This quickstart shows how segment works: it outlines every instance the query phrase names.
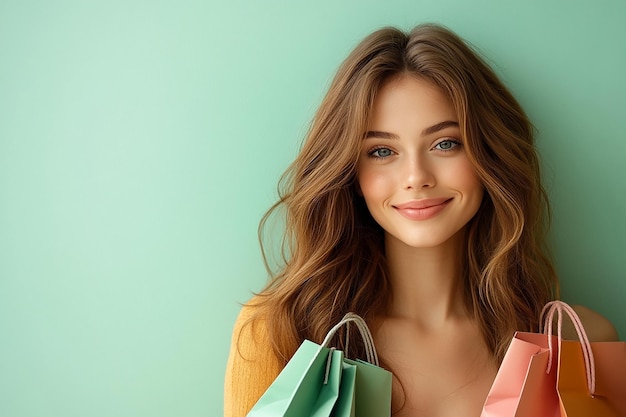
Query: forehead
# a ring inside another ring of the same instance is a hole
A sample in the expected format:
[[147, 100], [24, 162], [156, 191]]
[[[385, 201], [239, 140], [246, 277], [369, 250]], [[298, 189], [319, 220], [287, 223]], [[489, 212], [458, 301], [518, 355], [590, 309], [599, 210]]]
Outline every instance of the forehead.
[[370, 114], [369, 127], [382, 127], [389, 125], [405, 124], [409, 122], [423, 127], [446, 120], [459, 121], [451, 101], [441, 89], [428, 80], [405, 74], [389, 78], [383, 83], [378, 91]]

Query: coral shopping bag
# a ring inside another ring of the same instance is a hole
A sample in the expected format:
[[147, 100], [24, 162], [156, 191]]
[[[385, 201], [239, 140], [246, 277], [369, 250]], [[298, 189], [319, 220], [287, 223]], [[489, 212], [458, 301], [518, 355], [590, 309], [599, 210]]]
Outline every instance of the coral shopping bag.
[[[249, 417], [389, 417], [391, 412], [391, 388], [392, 378], [391, 373], [378, 366], [378, 359], [370, 332], [364, 320], [356, 314], [348, 313], [338, 324], [331, 329], [321, 345], [305, 340], [282, 371], [246, 416]], [[356, 324], [365, 343], [368, 362], [344, 358], [344, 352], [328, 347], [333, 336], [342, 326], [346, 326], [350, 323]]]
[[[626, 342], [589, 342], [579, 318], [570, 306], [560, 301], [554, 301], [547, 304], [542, 314], [545, 318], [543, 334], [517, 332], [509, 347], [484, 405], [481, 417], [626, 417]], [[562, 313], [569, 314], [581, 341], [566, 341], [561, 339]], [[551, 336], [555, 313], [558, 317], [557, 336]]]

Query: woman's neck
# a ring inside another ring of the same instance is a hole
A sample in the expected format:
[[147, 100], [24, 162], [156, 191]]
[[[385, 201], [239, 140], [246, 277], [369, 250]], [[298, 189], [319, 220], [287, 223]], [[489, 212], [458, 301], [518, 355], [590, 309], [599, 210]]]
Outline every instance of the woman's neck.
[[400, 317], [412, 320], [427, 328], [437, 328], [451, 319], [464, 318], [467, 314], [463, 298], [463, 276], [462, 272], [464, 239], [463, 232], [459, 233], [441, 245], [433, 248], [413, 248], [390, 236], [385, 237], [386, 254], [391, 285], [391, 304], [388, 312], [392, 316]]

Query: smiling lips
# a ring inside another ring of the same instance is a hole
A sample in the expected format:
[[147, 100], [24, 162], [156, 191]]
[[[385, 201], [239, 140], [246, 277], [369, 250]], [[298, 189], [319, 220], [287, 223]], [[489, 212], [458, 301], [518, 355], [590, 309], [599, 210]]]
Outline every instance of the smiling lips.
[[398, 204], [392, 206], [402, 215], [411, 220], [426, 220], [434, 217], [445, 208], [452, 198], [432, 198], [430, 199], [413, 200], [406, 203]]

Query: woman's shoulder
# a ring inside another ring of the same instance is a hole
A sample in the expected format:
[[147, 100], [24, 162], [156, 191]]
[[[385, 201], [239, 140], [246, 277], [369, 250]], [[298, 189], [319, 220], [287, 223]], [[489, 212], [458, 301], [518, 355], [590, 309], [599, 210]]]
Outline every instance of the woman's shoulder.
[[268, 334], [266, 320], [263, 313], [259, 308], [259, 298], [255, 296], [243, 304], [235, 322], [233, 332], [233, 338], [238, 339], [240, 344], [248, 345], [263, 345], [268, 339]]
[[[609, 341], [615, 341], [619, 340], [619, 336], [615, 327], [611, 321], [599, 313], [583, 305], [572, 305], [572, 307], [579, 317], [590, 341], [594, 342]], [[578, 338], [577, 334], [573, 325], [569, 321], [564, 325], [563, 332], [564, 339], [577, 340]]]
[[280, 372], [282, 365], [280, 361], [273, 351], [265, 318], [256, 305], [254, 298], [242, 306], [234, 326], [229, 357], [227, 361], [224, 389], [225, 389], [224, 404], [225, 416], [232, 417], [245, 416], [259, 398]]

